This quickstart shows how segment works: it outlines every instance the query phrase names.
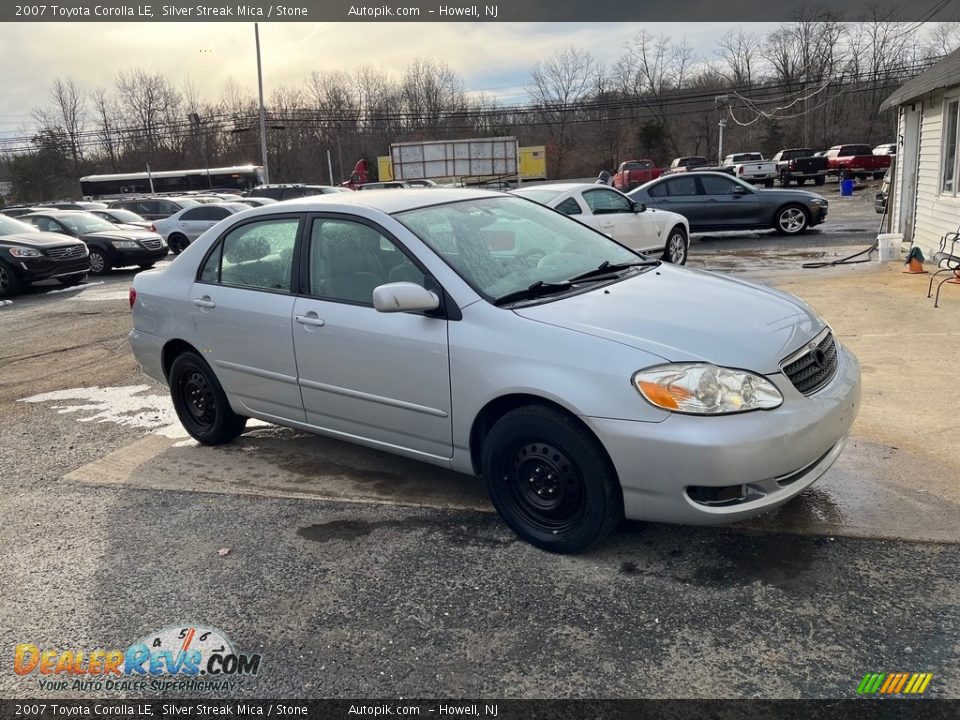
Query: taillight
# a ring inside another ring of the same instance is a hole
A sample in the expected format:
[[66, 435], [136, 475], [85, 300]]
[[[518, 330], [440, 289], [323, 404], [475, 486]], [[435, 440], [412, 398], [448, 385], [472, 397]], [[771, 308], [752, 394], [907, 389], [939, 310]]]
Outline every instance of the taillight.
[[137, 298], [137, 293], [134, 287], [131, 286], [129, 289], [129, 304], [132, 310]]
[[742, 166], [740, 166], [737, 173], [742, 175], [744, 172], [744, 167]]
[[796, 161], [797, 160], [791, 160], [789, 163], [789, 169], [791, 170], [795, 170], [797, 166]]
[[155, 224], [151, 223], [150, 227], [150, 231], [154, 232], [158, 232], [157, 231]]

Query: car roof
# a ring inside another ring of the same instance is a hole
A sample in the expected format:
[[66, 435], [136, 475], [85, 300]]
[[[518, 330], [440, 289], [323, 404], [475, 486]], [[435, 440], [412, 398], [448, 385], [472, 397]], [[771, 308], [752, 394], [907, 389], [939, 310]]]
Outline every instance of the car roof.
[[273, 212], [280, 210], [291, 211], [310, 211], [337, 206], [363, 207], [377, 210], [386, 214], [391, 214], [422, 207], [475, 199], [504, 198], [504, 193], [485, 190], [435, 188], [428, 192], [414, 188], [402, 188], [398, 189], [378, 189], [345, 193], [334, 193], [287, 200], [259, 208], [254, 210]]
[[521, 194], [527, 191], [548, 190], [555, 191], [559, 194], [578, 189], [599, 188], [616, 189], [612, 187], [590, 182], [592, 183], [582, 182], [584, 183], [556, 183], [532, 185], [523, 185], [511, 192]]

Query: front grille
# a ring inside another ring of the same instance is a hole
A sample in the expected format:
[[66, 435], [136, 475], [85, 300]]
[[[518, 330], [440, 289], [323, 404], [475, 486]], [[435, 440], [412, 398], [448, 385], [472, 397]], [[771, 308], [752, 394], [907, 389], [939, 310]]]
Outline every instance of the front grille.
[[806, 396], [815, 393], [829, 382], [835, 374], [838, 364], [838, 351], [836, 343], [829, 329], [827, 329], [801, 350], [787, 358], [782, 365], [782, 369], [797, 390]]
[[58, 259], [69, 259], [83, 257], [87, 251], [83, 244], [70, 245], [72, 246], [54, 248], [46, 250], [46, 254], [50, 257]]
[[141, 244], [148, 250], [157, 250], [161, 249], [162, 245], [162, 241], [158, 238], [151, 239], [141, 240]]

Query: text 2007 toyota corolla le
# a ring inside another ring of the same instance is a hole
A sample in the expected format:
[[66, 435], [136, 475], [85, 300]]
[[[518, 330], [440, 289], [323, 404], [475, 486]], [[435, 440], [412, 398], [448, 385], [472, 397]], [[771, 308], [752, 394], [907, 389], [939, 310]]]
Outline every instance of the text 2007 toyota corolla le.
[[250, 417], [346, 440], [483, 477], [497, 511], [515, 532], [537, 546], [559, 552], [579, 551], [613, 531], [622, 518], [701, 524], [737, 521], [780, 506], [819, 478], [840, 455], [859, 406], [860, 386], [858, 363], [810, 308], [794, 297], [767, 287], [673, 266], [637, 254], [601, 234], [533, 201], [484, 191], [435, 189], [378, 191], [322, 196], [244, 211], [216, 224], [166, 268], [137, 274], [131, 293], [134, 353], [147, 374], [169, 386], [177, 412], [188, 433], [205, 445], [225, 444], [239, 435]]

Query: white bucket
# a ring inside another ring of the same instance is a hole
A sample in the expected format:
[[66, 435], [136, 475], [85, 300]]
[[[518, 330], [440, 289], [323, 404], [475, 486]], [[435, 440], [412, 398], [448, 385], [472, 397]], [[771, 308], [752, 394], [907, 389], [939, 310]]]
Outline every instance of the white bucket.
[[879, 262], [899, 261], [901, 258], [901, 252], [903, 240], [903, 234], [899, 233], [882, 233], [877, 236], [879, 254]]

